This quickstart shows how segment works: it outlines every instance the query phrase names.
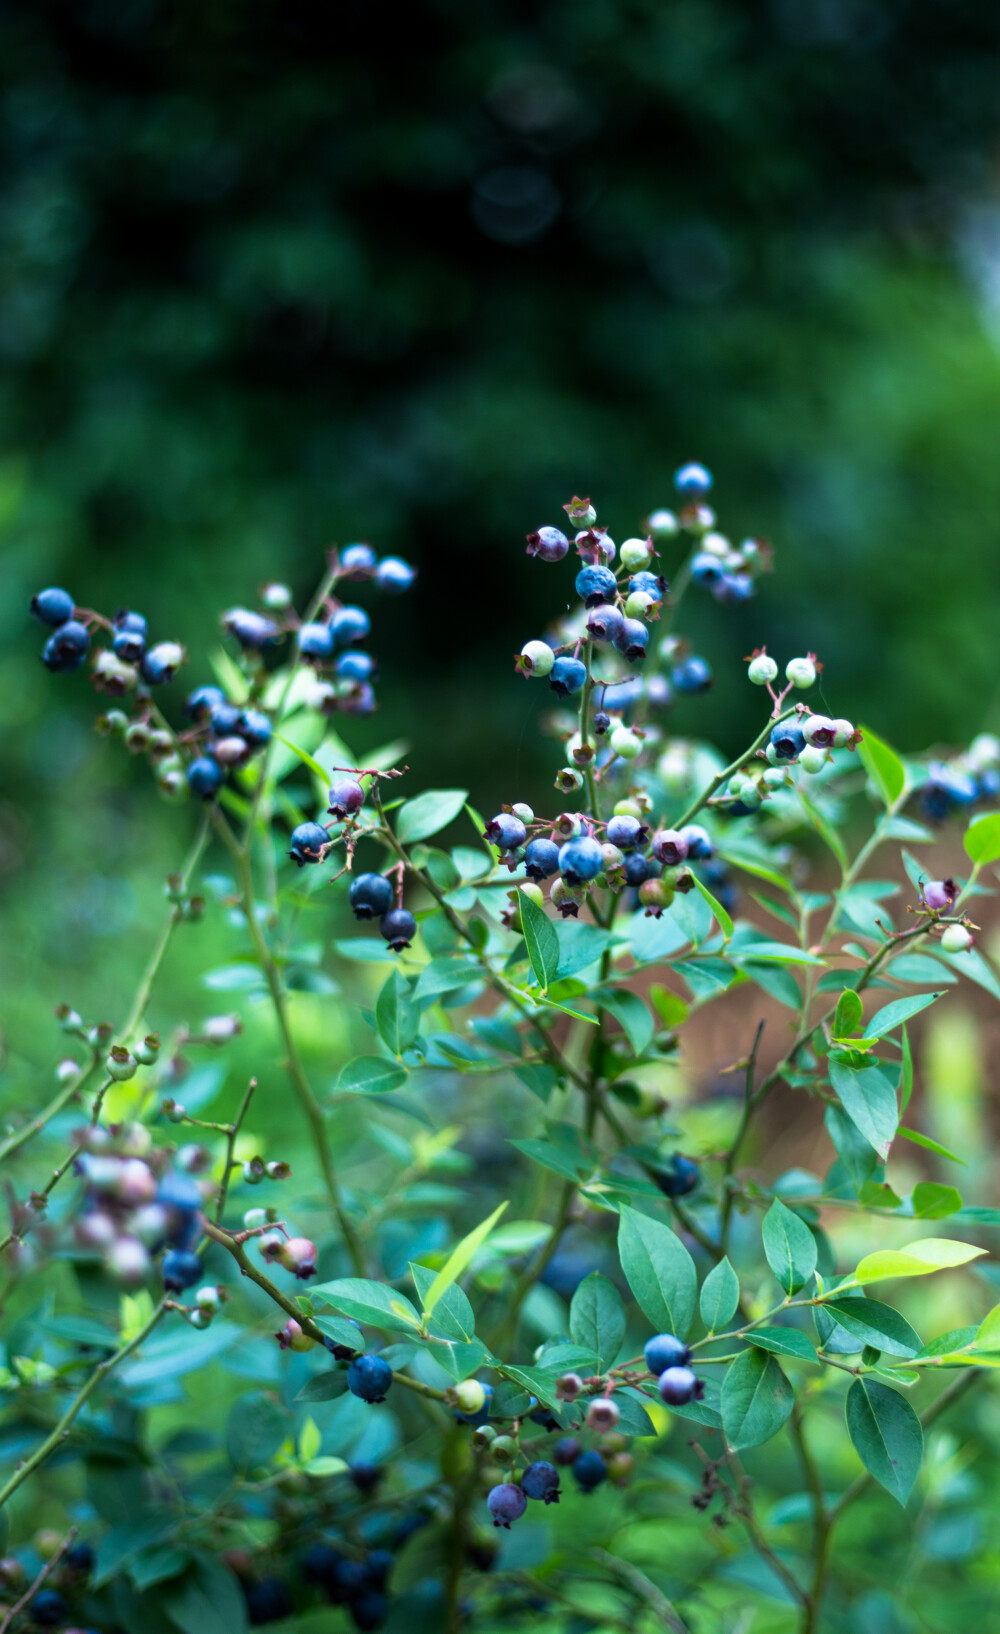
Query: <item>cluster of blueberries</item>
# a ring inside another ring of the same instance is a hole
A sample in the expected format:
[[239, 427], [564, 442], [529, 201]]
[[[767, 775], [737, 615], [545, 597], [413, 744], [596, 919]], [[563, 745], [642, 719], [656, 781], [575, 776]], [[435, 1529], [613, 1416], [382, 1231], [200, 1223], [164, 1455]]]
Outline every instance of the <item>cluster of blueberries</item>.
[[[306, 1545], [299, 1556], [292, 1573], [309, 1590], [318, 1590], [330, 1605], [344, 1607], [358, 1631], [376, 1630], [382, 1626], [389, 1612], [389, 1579], [397, 1552], [414, 1532], [427, 1523], [427, 1516], [416, 1511], [397, 1523], [386, 1539], [391, 1546], [368, 1546], [360, 1553], [347, 1554], [333, 1541], [325, 1539]], [[295, 1615], [295, 1600], [289, 1580], [276, 1573], [260, 1576], [248, 1551], [236, 1550], [226, 1557], [239, 1576], [250, 1626], [265, 1626]], [[375, 1465], [351, 1465], [350, 1475], [361, 1493], [370, 1492], [382, 1473]]]
[[[95, 1549], [88, 1542], [79, 1542], [72, 1545], [61, 1558], [56, 1569], [56, 1580], [61, 1587], [43, 1586], [32, 1598], [27, 1608], [27, 1616], [32, 1624], [46, 1628], [65, 1627], [67, 1634], [97, 1634], [93, 1629], [66, 1626], [71, 1615], [71, 1603], [85, 1590], [96, 1561]], [[5, 1584], [17, 1585], [24, 1575], [24, 1566], [15, 1556], [0, 1561], [0, 1576]]]
[[31, 614], [53, 631], [42, 652], [42, 662], [53, 673], [72, 673], [83, 666], [91, 647], [90, 626], [95, 623], [107, 626], [111, 639], [110, 649], [100, 655], [95, 668], [95, 679], [107, 691], [123, 693], [140, 680], [145, 686], [155, 686], [170, 680], [186, 656], [183, 647], [172, 640], [149, 646], [147, 619], [140, 613], [123, 609], [109, 622], [76, 607], [73, 596], [60, 587], [48, 587], [34, 596], [30, 605]]
[[[378, 920], [379, 931], [394, 952], [399, 952], [409, 946], [416, 933], [417, 925], [414, 915], [404, 908], [392, 883], [385, 875], [367, 872], [353, 876], [348, 893], [349, 902], [357, 921]], [[299, 867], [322, 863], [332, 842], [329, 828], [313, 820], [295, 826], [291, 834], [289, 856]], [[354, 821], [361, 811], [365, 797], [363, 787], [354, 775], [335, 775], [329, 790], [329, 814], [336, 823]]]
[[940, 821], [981, 801], [995, 801], [1000, 795], [1000, 740], [994, 734], [984, 733], [976, 737], [965, 754], [950, 762], [934, 761], [929, 766], [926, 780], [921, 788], [919, 801], [922, 814], [931, 821]]

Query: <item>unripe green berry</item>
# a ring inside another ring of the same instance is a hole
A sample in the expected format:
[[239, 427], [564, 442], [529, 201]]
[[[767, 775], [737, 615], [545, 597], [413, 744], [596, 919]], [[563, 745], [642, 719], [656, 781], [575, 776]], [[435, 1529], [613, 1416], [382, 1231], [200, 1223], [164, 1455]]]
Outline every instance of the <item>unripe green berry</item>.
[[645, 619], [651, 608], [656, 605], [655, 599], [646, 591], [639, 590], [629, 594], [625, 604], [625, 613], [628, 618]]
[[627, 797], [615, 803], [613, 810], [613, 815], [624, 816], [633, 816], [640, 819], [644, 811], [638, 800], [632, 797]]
[[112, 1047], [106, 1062], [106, 1067], [109, 1075], [114, 1081], [122, 1082], [131, 1079], [137, 1071], [138, 1063], [127, 1048], [117, 1045]]
[[620, 549], [620, 561], [623, 568], [630, 573], [648, 567], [653, 555], [651, 541], [635, 537], [625, 540]]
[[603, 869], [605, 873], [612, 872], [623, 867], [625, 859], [624, 854], [617, 845], [607, 842], [602, 845]]
[[573, 767], [562, 767], [554, 780], [554, 786], [560, 793], [571, 793], [581, 788], [584, 782], [583, 772]]
[[481, 1381], [474, 1379], [468, 1379], [457, 1385], [454, 1392], [456, 1405], [464, 1414], [476, 1414], [481, 1410], [486, 1400], [486, 1393]]
[[801, 689], [808, 689], [814, 684], [817, 678], [817, 671], [813, 659], [809, 657], [800, 657], [789, 660], [785, 670], [785, 677], [795, 687]]
[[854, 735], [856, 729], [851, 722], [843, 718], [836, 718], [834, 722], [835, 731], [834, 744], [835, 749], [847, 746], [850, 740]]
[[532, 808], [524, 802], [513, 804], [511, 808], [512, 815], [516, 816], [526, 825], [531, 823], [534, 819], [534, 813]]
[[941, 937], [941, 946], [944, 951], [951, 953], [959, 953], [967, 950], [972, 946], [974, 938], [965, 926], [960, 924], [952, 924], [945, 928]]
[[827, 752], [822, 747], [808, 746], [800, 752], [798, 759], [805, 773], [814, 774], [820, 771], [827, 763]]
[[521, 652], [521, 668], [525, 673], [538, 678], [544, 678], [549, 675], [555, 662], [555, 653], [544, 641], [534, 640], [526, 643]]
[[642, 739], [631, 729], [622, 723], [613, 729], [609, 737], [609, 744], [613, 753], [623, 759], [630, 760], [635, 759], [641, 752], [643, 745]]
[[713, 531], [708, 531], [701, 541], [701, 551], [711, 554], [721, 559], [728, 557], [732, 552], [732, 546], [730, 541], [720, 533]]
[[189, 1325], [196, 1329], [203, 1330], [209, 1327], [214, 1313], [206, 1308], [198, 1307], [189, 1313], [187, 1320]]
[[244, 1229], [253, 1230], [268, 1224], [269, 1211], [264, 1208], [252, 1208], [245, 1212], [243, 1218]]
[[518, 1455], [518, 1449], [516, 1441], [511, 1436], [501, 1435], [495, 1438], [491, 1446], [491, 1455], [498, 1464], [509, 1465], [513, 1463]]
[[144, 753], [148, 747], [151, 735], [149, 727], [144, 722], [137, 722], [128, 726], [124, 734], [125, 747], [132, 753], [137, 754]]
[[78, 1062], [70, 1058], [66, 1058], [58, 1063], [56, 1070], [56, 1078], [59, 1083], [64, 1085], [76, 1079], [81, 1073], [81, 1068]]
[[271, 611], [284, 611], [292, 605], [293, 596], [290, 587], [280, 582], [271, 582], [264, 586], [261, 593], [262, 604]]
[[762, 780], [767, 788], [777, 788], [786, 786], [788, 780], [786, 771], [782, 767], [772, 766], [762, 774]]
[[177, 1124], [182, 1124], [188, 1116], [186, 1107], [181, 1103], [171, 1100], [164, 1103], [164, 1109], [170, 1122]]
[[668, 509], [660, 509], [653, 512], [648, 519], [648, 526], [655, 540], [664, 540], [672, 538], [679, 532], [679, 525], [676, 515]]
[[473, 1446], [478, 1450], [484, 1450], [494, 1442], [498, 1433], [492, 1425], [487, 1424], [475, 1427], [472, 1438]]
[[214, 1285], [204, 1285], [199, 1287], [195, 1295], [196, 1304], [201, 1308], [211, 1311], [217, 1310], [221, 1304], [221, 1298], [218, 1287]]
[[129, 717], [121, 710], [113, 709], [107, 711], [100, 719], [99, 724], [106, 733], [117, 735], [123, 734], [129, 726]]
[[761, 653], [752, 659], [748, 667], [748, 678], [753, 684], [762, 686], [774, 681], [778, 674], [778, 666], [775, 660], [765, 653]]
[[145, 1036], [142, 1041], [133, 1047], [133, 1054], [139, 1063], [147, 1065], [155, 1062], [161, 1049], [161, 1041], [158, 1034], [153, 1033]]
[[557, 909], [570, 904], [582, 904], [587, 896], [583, 887], [569, 887], [561, 878], [557, 878], [552, 885], [550, 892], [550, 901]]
[[645, 880], [639, 887], [639, 900], [644, 907], [659, 911], [670, 906], [674, 898], [675, 892], [673, 886], [666, 880], [662, 878], [654, 878]]

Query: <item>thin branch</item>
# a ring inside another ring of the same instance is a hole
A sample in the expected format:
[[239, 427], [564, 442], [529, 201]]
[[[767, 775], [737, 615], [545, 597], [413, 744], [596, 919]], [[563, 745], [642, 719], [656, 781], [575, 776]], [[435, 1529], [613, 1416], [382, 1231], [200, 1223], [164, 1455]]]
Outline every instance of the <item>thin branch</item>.
[[73, 1526], [55, 1553], [43, 1566], [33, 1582], [19, 1600], [7, 1610], [0, 1627], [0, 1634], [5, 1634], [19, 1615], [30, 1603], [49, 1576], [53, 1573], [77, 1536], [78, 1528]]

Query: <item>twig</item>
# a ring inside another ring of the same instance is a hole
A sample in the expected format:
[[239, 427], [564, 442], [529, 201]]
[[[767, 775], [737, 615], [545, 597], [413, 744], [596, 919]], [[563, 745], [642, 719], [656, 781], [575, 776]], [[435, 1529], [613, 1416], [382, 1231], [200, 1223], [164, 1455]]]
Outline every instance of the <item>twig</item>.
[[252, 1076], [245, 1092], [235, 1119], [228, 1127], [227, 1136], [227, 1143], [222, 1180], [221, 1180], [214, 1218], [217, 1225], [221, 1223], [227, 1200], [235, 1145], [240, 1130], [247, 1113], [253, 1094], [257, 1087], [257, 1078]]
[[673, 1634], [688, 1634], [687, 1627], [672, 1604], [653, 1582], [637, 1567], [599, 1547], [594, 1547], [589, 1550], [590, 1557], [605, 1566], [613, 1575], [628, 1586], [639, 1599], [646, 1602], [657, 1614], [665, 1627], [671, 1630]]
[[8, 1609], [0, 1626], [0, 1634], [5, 1634], [18, 1616], [29, 1604], [48, 1577], [52, 1574], [74, 1541], [78, 1533], [78, 1528], [73, 1526], [53, 1556], [47, 1561], [21, 1599]]

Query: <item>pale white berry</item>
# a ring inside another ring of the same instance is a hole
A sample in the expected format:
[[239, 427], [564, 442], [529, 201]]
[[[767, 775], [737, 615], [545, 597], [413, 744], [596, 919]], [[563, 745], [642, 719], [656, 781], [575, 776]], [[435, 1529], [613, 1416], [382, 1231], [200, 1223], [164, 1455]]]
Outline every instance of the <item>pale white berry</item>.
[[801, 689], [807, 689], [813, 685], [817, 678], [817, 672], [813, 660], [807, 657], [792, 658], [786, 666], [785, 673], [786, 679], [794, 686]]
[[973, 938], [971, 934], [963, 924], [953, 924], [946, 927], [941, 936], [941, 946], [944, 951], [951, 953], [959, 953], [967, 950], [972, 946]]
[[761, 653], [752, 659], [748, 667], [748, 678], [753, 684], [762, 686], [774, 681], [778, 674], [778, 666], [775, 660], [767, 654]]
[[634, 759], [640, 754], [642, 747], [642, 739], [627, 726], [619, 725], [612, 730], [609, 741], [612, 752], [616, 755], [627, 760]]

